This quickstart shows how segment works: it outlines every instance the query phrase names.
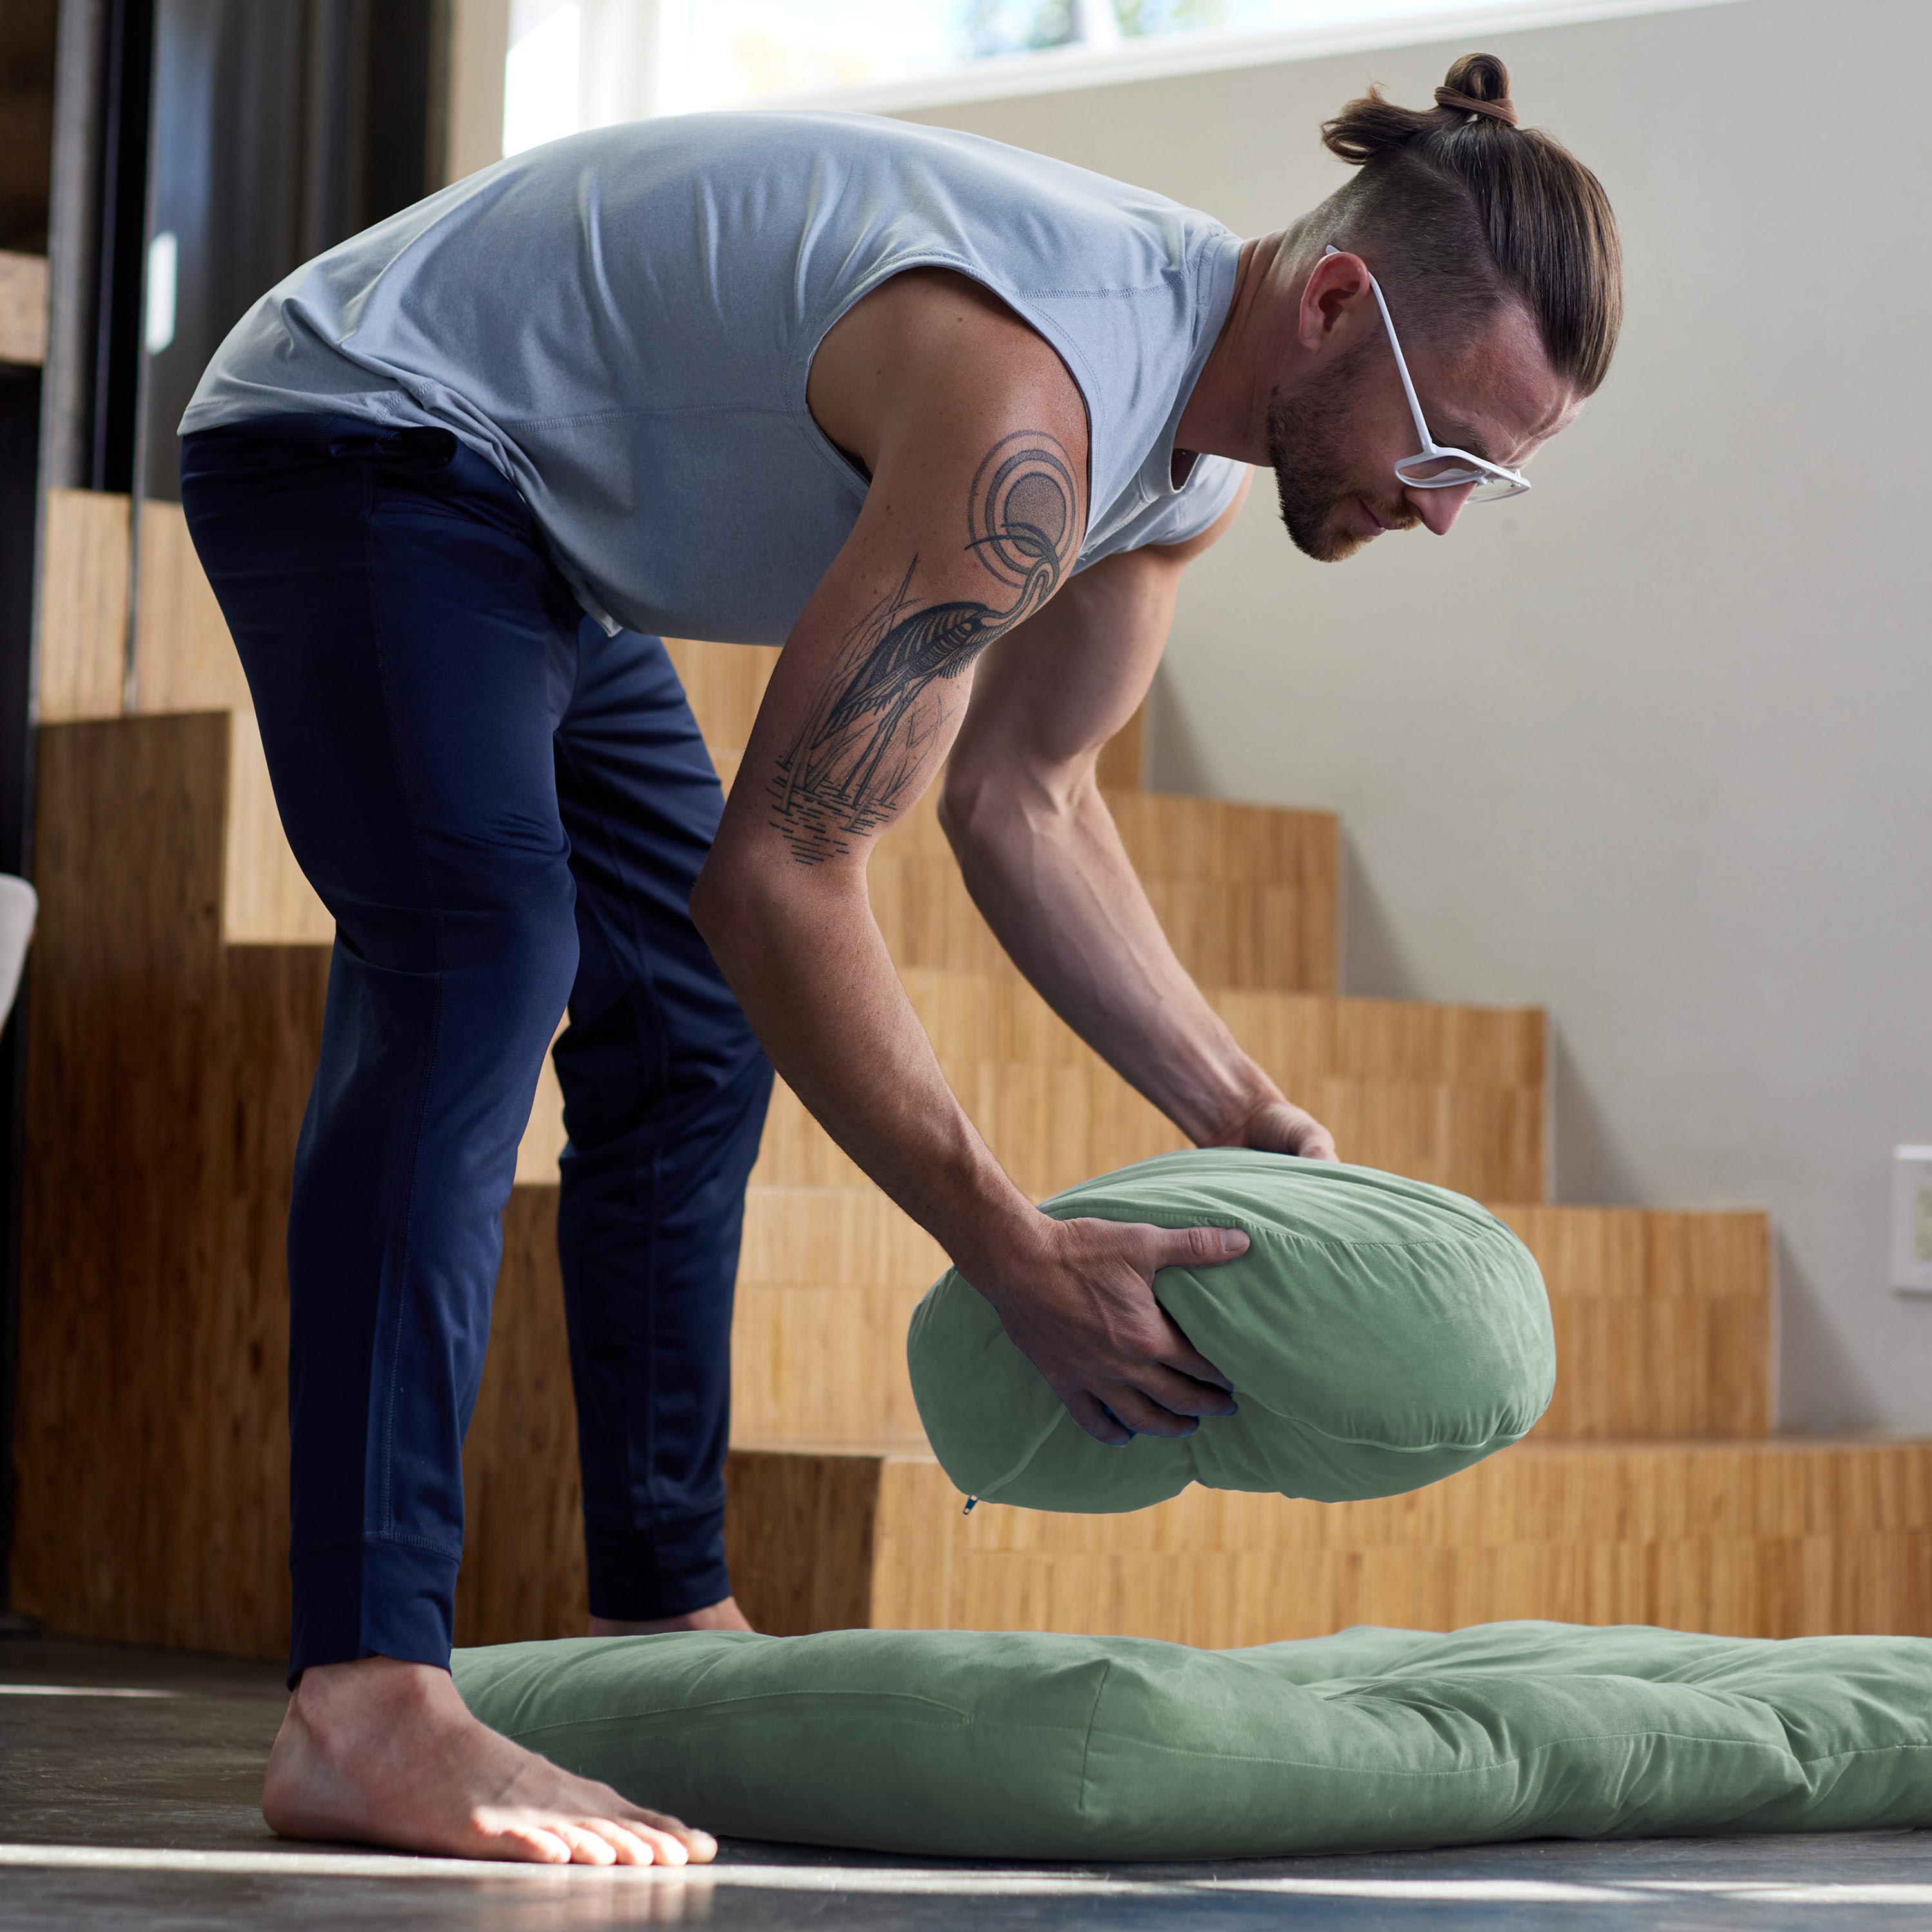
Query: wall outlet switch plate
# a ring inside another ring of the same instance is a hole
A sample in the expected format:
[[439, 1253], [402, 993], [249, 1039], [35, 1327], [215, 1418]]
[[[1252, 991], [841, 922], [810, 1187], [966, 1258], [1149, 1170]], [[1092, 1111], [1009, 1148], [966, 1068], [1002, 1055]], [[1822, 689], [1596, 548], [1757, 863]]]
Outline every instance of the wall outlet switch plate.
[[1899, 1292], [1932, 1294], [1932, 1145], [1907, 1145], [1894, 1147], [1892, 1280]]

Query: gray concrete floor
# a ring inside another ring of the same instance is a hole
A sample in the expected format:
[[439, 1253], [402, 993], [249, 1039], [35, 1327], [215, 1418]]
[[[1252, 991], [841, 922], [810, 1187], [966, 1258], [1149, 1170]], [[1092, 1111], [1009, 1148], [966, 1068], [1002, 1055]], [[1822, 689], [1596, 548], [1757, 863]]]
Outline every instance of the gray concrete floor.
[[1252, 1931], [1282, 1924], [1311, 1932], [1388, 1927], [1402, 1932], [1630, 1932], [1630, 1928], [1751, 1928], [1751, 1932], [1932, 1927], [1932, 1833], [1585, 1844], [1551, 1841], [1456, 1851], [1169, 1866], [988, 1866], [726, 1841], [717, 1865], [686, 1875], [590, 1868], [488, 1867], [376, 1853], [367, 1848], [292, 1845], [268, 1833], [258, 1811], [261, 1769], [285, 1700], [278, 1668], [226, 1660], [52, 1640], [0, 1642], [0, 1932], [123, 1932], [123, 1928], [386, 1928], [400, 1932], [565, 1932], [565, 1928], [688, 1924], [733, 1932], [979, 1932]]

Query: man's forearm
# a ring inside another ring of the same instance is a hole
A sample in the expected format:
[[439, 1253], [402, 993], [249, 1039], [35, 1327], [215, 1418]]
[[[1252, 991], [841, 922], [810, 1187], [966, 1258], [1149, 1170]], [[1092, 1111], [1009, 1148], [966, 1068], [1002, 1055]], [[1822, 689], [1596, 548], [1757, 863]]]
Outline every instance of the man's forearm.
[[1038, 1211], [1005, 1174], [952, 1094], [904, 991], [868, 906], [862, 876], [835, 879], [822, 869], [801, 875], [788, 867], [732, 880], [693, 908], [706, 940], [778, 1072], [833, 1139], [896, 1202], [935, 1238], [970, 1279], [988, 1256], [1023, 1240]]
[[1063, 806], [1017, 789], [947, 811], [948, 830], [968, 890], [1010, 957], [1063, 1019], [1197, 1144], [1208, 1144], [1231, 1133], [1257, 1105], [1282, 1097], [1275, 1084], [1244, 1051], [1172, 952], [1096, 788], [1083, 784]]

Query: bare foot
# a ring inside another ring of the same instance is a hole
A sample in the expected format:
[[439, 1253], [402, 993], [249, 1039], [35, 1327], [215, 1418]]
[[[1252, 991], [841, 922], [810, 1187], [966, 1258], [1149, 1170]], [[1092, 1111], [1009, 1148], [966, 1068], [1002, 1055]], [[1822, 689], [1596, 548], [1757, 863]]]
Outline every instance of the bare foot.
[[577, 1777], [484, 1726], [470, 1713], [446, 1670], [374, 1656], [356, 1661], [310, 1667], [303, 1672], [270, 1754], [262, 1806], [265, 1820], [285, 1837], [367, 1841], [428, 1854], [530, 1862], [681, 1864], [712, 1860], [716, 1843], [706, 1833], [633, 1804], [604, 1783]]
[[700, 1630], [751, 1631], [753, 1628], [732, 1598], [728, 1597], [714, 1604], [677, 1616], [639, 1621], [608, 1619], [591, 1616], [589, 1635], [599, 1636], [657, 1634], [670, 1630]]

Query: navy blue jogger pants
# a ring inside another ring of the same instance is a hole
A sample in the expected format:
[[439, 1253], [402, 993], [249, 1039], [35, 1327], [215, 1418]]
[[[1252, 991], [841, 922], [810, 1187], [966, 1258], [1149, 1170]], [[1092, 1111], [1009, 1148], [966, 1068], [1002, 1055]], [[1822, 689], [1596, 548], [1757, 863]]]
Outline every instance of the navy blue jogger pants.
[[687, 911], [722, 807], [721, 787], [662, 640], [627, 632], [610, 637], [580, 613], [514, 488], [448, 432], [316, 413], [196, 433], [184, 442], [182, 495], [192, 536], [242, 658], [289, 843], [336, 924], [320, 1056], [296, 1152], [289, 1230], [292, 1625], [290, 1670], [372, 1654], [446, 1666], [464, 1520], [460, 1450], [479, 1384], [515, 1156], [547, 1047], [568, 1005], [554, 1056], [566, 1101], [558, 1241], [578, 1426], [591, 1611], [619, 1619], [676, 1615], [724, 1597], [722, 1467], [728, 1420], [730, 1325], [744, 1196], [770, 1092], [771, 1069]]

